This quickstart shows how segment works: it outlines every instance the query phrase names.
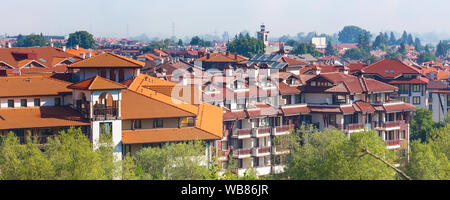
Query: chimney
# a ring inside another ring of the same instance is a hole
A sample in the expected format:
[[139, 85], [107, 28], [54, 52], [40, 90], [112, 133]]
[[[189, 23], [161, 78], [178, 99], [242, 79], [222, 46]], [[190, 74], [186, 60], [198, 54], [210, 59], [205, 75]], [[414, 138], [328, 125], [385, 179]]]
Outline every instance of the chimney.
[[87, 58], [90, 58], [92, 55], [92, 53], [90, 52], [87, 53]]
[[312, 68], [313, 72], [315, 75], [319, 75], [321, 71], [321, 68], [317, 66], [316, 65], [313, 69]]
[[234, 54], [234, 58], [236, 61], [238, 57], [237, 54]]
[[9, 42], [7, 42], [7, 48], [12, 48], [12, 44]]
[[226, 56], [229, 56], [229, 52], [227, 50], [226, 52]]
[[79, 45], [75, 45], [75, 49], [78, 50], [79, 49]]
[[66, 46], [62, 46], [63, 53], [64, 52], [66, 51]]
[[208, 53], [206, 55], [208, 60], [209, 58], [210, 60], [210, 54]]
[[82, 58], [83, 59], [87, 58], [86, 57], [85, 53], [80, 53], [80, 55]]
[[54, 47], [54, 45], [51, 41], [50, 43], [50, 47]]

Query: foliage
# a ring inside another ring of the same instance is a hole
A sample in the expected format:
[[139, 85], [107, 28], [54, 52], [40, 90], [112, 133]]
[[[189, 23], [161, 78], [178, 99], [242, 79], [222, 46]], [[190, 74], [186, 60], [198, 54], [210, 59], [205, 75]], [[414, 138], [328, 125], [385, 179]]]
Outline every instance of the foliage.
[[24, 37], [21, 35], [19, 35], [15, 44], [14, 45], [14, 46], [19, 47], [33, 47], [37, 46], [41, 47], [42, 46], [46, 46], [48, 42], [43, 36], [42, 33], [40, 35], [32, 34]]
[[208, 171], [207, 167], [199, 164], [204, 161], [205, 156], [204, 147], [201, 142], [194, 142], [190, 143], [180, 143], [166, 144], [161, 147], [151, 147], [145, 148], [140, 151], [134, 156], [134, 160], [136, 167], [136, 176], [140, 179], [178, 180], [191, 179], [202, 179]]
[[358, 48], [362, 50], [362, 51], [369, 52], [370, 52], [370, 37], [371, 37], [369, 32], [363, 32], [359, 35], [358, 36]]
[[212, 46], [211, 41], [206, 41], [202, 39], [199, 36], [195, 36], [191, 39], [190, 44], [191, 45], [197, 45], [203, 47], [208, 47]]
[[384, 34], [380, 32], [378, 36], [376, 37], [372, 47], [374, 49], [387, 50], [388, 46], [388, 42], [387, 38], [385, 38]]
[[425, 141], [428, 132], [429, 133], [436, 125], [436, 124], [432, 119], [432, 113], [431, 111], [424, 108], [419, 108], [413, 113], [412, 118], [410, 124], [410, 140], [416, 140], [420, 139], [421, 141]]
[[112, 179], [118, 177], [117, 164], [113, 157], [112, 151], [113, 147], [111, 146], [109, 141], [104, 140], [104, 145], [101, 145], [98, 149], [94, 150], [88, 138], [78, 129], [72, 127], [66, 131], [62, 131], [49, 140], [46, 146], [42, 147], [34, 141], [28, 140], [27, 144], [19, 144], [16, 136], [12, 133], [2, 137], [2, 141], [0, 147], [0, 172], [2, 179], [12, 180], [10, 179], [33, 180], [45, 179], [64, 180], [89, 180]]
[[95, 42], [93, 36], [93, 35], [86, 31], [79, 31], [69, 34], [69, 37], [66, 45], [69, 47], [73, 47], [77, 45], [80, 47], [87, 49], [94, 49], [95, 47]]
[[354, 43], [358, 42], [358, 37], [362, 34], [368, 34], [369, 36], [369, 41], [371, 37], [371, 36], [369, 32], [357, 26], [345, 26], [338, 34], [338, 40], [342, 43]]
[[334, 56], [338, 54], [337, 50], [332, 46], [331, 41], [328, 41], [327, 44], [325, 51], [325, 55], [328, 56]]
[[405, 167], [405, 171], [414, 179], [423, 180], [446, 180], [450, 179], [450, 164], [449, 160], [450, 156], [450, 124], [447, 124], [446, 126], [439, 129], [433, 129], [427, 136], [426, 142], [415, 141], [411, 142], [411, 150], [410, 159], [408, 163]]
[[442, 40], [444, 41], [440, 41], [436, 47], [436, 56], [440, 57], [444, 57], [448, 54], [447, 53], [450, 49], [450, 44], [449, 40]]
[[257, 54], [262, 54], [264, 53], [264, 49], [265, 47], [263, 42], [253, 37], [250, 37], [247, 33], [245, 36], [241, 34], [237, 35], [239, 36], [235, 36], [235, 39], [227, 44], [227, 50], [233, 53], [236, 53], [250, 58]]
[[310, 54], [315, 57], [319, 57], [320, 56], [320, 52], [317, 51], [314, 44], [310, 43], [304, 43], [302, 42], [298, 43], [298, 42], [294, 44], [293, 49], [291, 52], [291, 53], [296, 54]]
[[402, 55], [396, 51], [388, 51], [386, 55], [384, 55], [384, 58], [387, 59], [400, 59], [400, 58]]
[[344, 58], [348, 58], [354, 60], [361, 60], [369, 56], [369, 53], [358, 48], [353, 48], [346, 50], [343, 56]]
[[420, 53], [417, 59], [418, 64], [422, 64], [424, 62], [433, 61], [437, 60], [436, 59], [435, 55], [431, 52], [427, 51]]
[[[290, 179], [313, 180], [332, 180], [337, 179], [341, 180], [376, 179], [395, 179], [395, 174], [394, 170], [378, 160], [362, 152], [363, 148], [368, 148], [373, 153], [384, 156], [384, 159], [392, 162], [393, 156], [392, 152], [388, 151], [383, 141], [378, 137], [374, 131], [366, 131], [357, 133], [353, 133], [348, 137], [342, 132], [332, 129], [328, 129], [322, 132], [302, 131], [294, 132], [294, 137], [291, 138], [290, 156], [287, 162], [286, 176]], [[302, 145], [297, 144], [299, 140]]]

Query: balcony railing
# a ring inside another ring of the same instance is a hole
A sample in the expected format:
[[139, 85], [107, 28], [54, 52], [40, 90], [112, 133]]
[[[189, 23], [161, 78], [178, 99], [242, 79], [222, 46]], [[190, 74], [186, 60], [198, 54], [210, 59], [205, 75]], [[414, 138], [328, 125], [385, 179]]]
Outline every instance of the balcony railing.
[[387, 128], [398, 127], [403, 123], [405, 122], [402, 120], [397, 120], [399, 121], [395, 121], [379, 122], [372, 122], [373, 128]]
[[390, 146], [396, 146], [401, 144], [401, 140], [388, 140], [384, 142], [387, 144], [385, 145]]
[[245, 129], [235, 129], [233, 132], [232, 137], [237, 138], [244, 138], [251, 137], [252, 130], [251, 128], [247, 128]]
[[271, 147], [269, 146], [265, 146], [267, 147], [254, 147], [252, 150], [252, 156], [265, 156], [270, 155], [270, 153]]
[[293, 124], [289, 124], [291, 125], [287, 125], [275, 126], [273, 132], [274, 135], [288, 131], [295, 128], [295, 125]]
[[260, 127], [256, 128], [251, 132], [253, 133], [252, 136], [257, 137], [263, 137], [270, 136], [271, 128], [270, 126], [266, 126], [264, 127]]
[[243, 157], [250, 156], [252, 151], [252, 149], [250, 148], [246, 149], [237, 149], [233, 151], [233, 156], [238, 157], [238, 158]]
[[107, 107], [105, 108], [94, 108], [93, 110], [94, 118], [99, 119], [99, 118], [104, 119], [117, 119], [118, 117], [118, 108], [116, 107]]

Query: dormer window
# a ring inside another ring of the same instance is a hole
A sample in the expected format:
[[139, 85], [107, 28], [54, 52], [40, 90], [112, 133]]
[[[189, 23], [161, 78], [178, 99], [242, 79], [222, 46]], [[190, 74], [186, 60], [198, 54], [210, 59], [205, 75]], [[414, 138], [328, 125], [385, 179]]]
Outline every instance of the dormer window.
[[389, 73], [389, 70], [386, 69], [385, 72], [386, 74]]

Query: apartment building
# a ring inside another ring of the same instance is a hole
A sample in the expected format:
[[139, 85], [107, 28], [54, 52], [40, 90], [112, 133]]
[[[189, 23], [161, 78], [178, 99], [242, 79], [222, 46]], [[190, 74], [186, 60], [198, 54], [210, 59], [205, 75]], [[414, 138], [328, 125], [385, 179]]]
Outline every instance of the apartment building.
[[[110, 53], [103, 53], [69, 65], [70, 72], [80, 81], [73, 83], [58, 80], [45, 76], [37, 76], [29, 77], [21, 76], [0, 78], [0, 82], [6, 87], [1, 87], [0, 108], [0, 133], [5, 134], [12, 131], [18, 135], [22, 143], [27, 135], [39, 138], [41, 143], [45, 143], [47, 138], [71, 126], [81, 127], [83, 131], [91, 140], [96, 148], [101, 134], [111, 134], [115, 145], [114, 154], [119, 159], [127, 153], [134, 154], [142, 148], [149, 146], [159, 146], [164, 143], [200, 140], [205, 142], [206, 158], [210, 157], [215, 145], [215, 141], [222, 138], [222, 109], [205, 103], [192, 104], [170, 97], [171, 93], [164, 92], [176, 89], [175, 84], [139, 73], [139, 69], [144, 65], [140, 62]], [[129, 78], [121, 83], [117, 82], [122, 79]]]

